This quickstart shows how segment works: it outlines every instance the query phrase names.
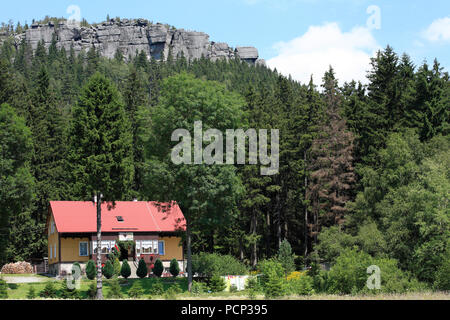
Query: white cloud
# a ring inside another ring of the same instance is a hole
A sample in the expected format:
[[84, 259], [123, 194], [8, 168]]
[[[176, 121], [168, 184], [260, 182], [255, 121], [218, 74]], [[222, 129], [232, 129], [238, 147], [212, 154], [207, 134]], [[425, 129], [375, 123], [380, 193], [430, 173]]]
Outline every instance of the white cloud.
[[342, 84], [344, 81], [359, 80], [366, 84], [366, 74], [370, 67], [370, 57], [380, 48], [369, 29], [362, 27], [356, 27], [349, 32], [342, 32], [337, 23], [325, 23], [324, 25], [318, 26], [310, 26], [306, 33], [301, 36], [290, 41], [277, 43], [274, 47], [278, 52], [277, 56], [267, 61], [268, 66], [277, 70], [286, 76], [290, 75], [295, 79], [304, 83], [308, 83], [312, 73], [315, 84], [321, 84], [324, 73], [328, 70], [330, 64], [334, 69], [337, 77]]
[[431, 42], [450, 41], [450, 17], [444, 17], [446, 18], [442, 18], [434, 20], [426, 30], [422, 32], [422, 36], [426, 39]]

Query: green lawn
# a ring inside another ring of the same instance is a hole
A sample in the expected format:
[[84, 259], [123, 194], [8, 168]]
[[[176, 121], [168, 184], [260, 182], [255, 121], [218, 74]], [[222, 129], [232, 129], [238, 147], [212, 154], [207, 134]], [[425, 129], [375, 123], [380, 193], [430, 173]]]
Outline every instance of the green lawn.
[[[422, 293], [368, 295], [369, 296], [359, 295], [355, 296], [349, 295], [331, 295], [323, 294], [308, 296], [292, 296], [284, 297], [281, 299], [296, 300], [391, 300], [450, 300], [450, 294], [442, 292], [420, 292]], [[175, 299], [186, 300], [184, 299], [213, 300], [248, 300], [248, 292], [244, 290], [240, 292], [202, 293], [204, 294], [194, 295], [187, 292], [187, 278], [181, 278], [173, 279], [169, 278], [161, 278], [165, 291], [176, 282], [179, 285], [183, 292], [177, 295]], [[36, 295], [38, 296], [40, 291], [44, 289], [46, 282], [39, 283], [30, 283], [8, 284], [8, 299], [26, 299], [28, 291], [31, 286], [35, 288]], [[165, 299], [165, 296], [150, 296], [150, 290], [152, 286], [159, 279], [151, 278], [145, 278], [143, 279], [129, 279], [127, 284], [121, 285], [122, 299], [130, 299], [128, 292], [135, 281], [140, 281], [144, 291], [144, 293], [141, 299]], [[88, 299], [87, 291], [91, 283], [96, 281], [82, 280], [79, 291], [82, 299]], [[47, 278], [50, 281], [56, 281], [57, 296], [60, 297], [63, 280], [55, 280]], [[103, 285], [103, 293], [106, 298], [110, 288], [109, 280], [104, 279]], [[258, 294], [255, 299], [261, 300], [264, 299], [264, 295]]]

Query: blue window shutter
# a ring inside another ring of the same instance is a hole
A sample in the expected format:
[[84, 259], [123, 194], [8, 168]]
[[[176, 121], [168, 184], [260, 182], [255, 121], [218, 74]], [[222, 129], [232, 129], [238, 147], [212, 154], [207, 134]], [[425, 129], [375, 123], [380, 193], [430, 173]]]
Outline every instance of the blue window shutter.
[[158, 249], [159, 255], [165, 255], [164, 249], [165, 251], [164, 245], [164, 241], [159, 241], [158, 245], [159, 243]]

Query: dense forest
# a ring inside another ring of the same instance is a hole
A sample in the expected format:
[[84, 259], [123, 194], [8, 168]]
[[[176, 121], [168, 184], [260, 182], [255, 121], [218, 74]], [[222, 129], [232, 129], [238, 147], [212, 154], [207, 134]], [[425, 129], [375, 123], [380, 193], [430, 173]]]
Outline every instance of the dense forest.
[[[317, 263], [333, 263], [345, 249], [354, 249], [376, 258], [394, 259], [399, 268], [431, 286], [450, 266], [450, 142], [449, 133], [450, 78], [437, 61], [416, 66], [406, 54], [399, 55], [389, 46], [377, 53], [367, 74], [368, 85], [355, 82], [339, 84], [332, 67], [320, 78], [303, 85], [261, 65], [256, 66], [237, 60], [211, 62], [206, 59], [187, 61], [183, 56], [173, 57], [169, 54], [164, 61], [149, 60], [143, 51], [130, 61], [119, 53], [111, 60], [100, 57], [94, 48], [77, 56], [73, 51], [58, 50], [55, 39], [47, 50], [41, 42], [35, 51], [24, 41], [17, 48], [8, 40], [0, 47], [0, 221], [0, 264], [47, 255], [45, 227], [49, 200], [92, 200], [94, 179], [108, 180], [115, 200], [176, 200], [188, 219], [193, 253], [210, 252], [232, 255], [254, 268], [262, 260], [276, 255], [283, 240], [288, 240], [296, 256], [296, 264], [301, 267]], [[176, 128], [192, 129], [195, 120], [203, 120], [203, 126], [222, 130], [235, 128], [280, 129], [280, 169], [278, 175], [262, 176], [259, 165], [175, 165], [170, 161], [171, 135]], [[105, 159], [91, 159], [97, 151], [107, 155]], [[106, 165], [119, 159], [120, 165]]]

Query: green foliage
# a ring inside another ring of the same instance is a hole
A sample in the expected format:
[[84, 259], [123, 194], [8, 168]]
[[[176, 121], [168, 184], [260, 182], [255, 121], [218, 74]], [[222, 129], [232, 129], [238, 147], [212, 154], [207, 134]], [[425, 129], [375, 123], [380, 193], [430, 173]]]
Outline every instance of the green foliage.
[[436, 274], [434, 286], [437, 289], [445, 291], [450, 291], [450, 253], [449, 255], [450, 250], [449, 250], [444, 260], [438, 269]]
[[7, 299], [8, 297], [8, 290], [7, 292], [8, 287], [6, 281], [1, 278], [0, 279], [0, 299]]
[[70, 289], [69, 288], [67, 285], [67, 281], [62, 281], [61, 285], [60, 294], [63, 299], [80, 299], [80, 295], [76, 288]]
[[191, 293], [195, 295], [199, 295], [207, 292], [208, 291], [208, 287], [206, 283], [197, 281], [193, 281], [192, 286]]
[[127, 260], [123, 260], [120, 272], [121, 276], [126, 279], [131, 275], [131, 269], [129, 265]]
[[229, 255], [222, 255], [214, 253], [208, 253], [202, 252], [192, 256], [192, 267], [193, 273], [196, 273], [207, 276], [211, 276], [214, 274], [223, 275], [221, 276], [230, 275], [244, 275], [248, 273], [248, 268], [241, 262], [237, 259]]
[[284, 270], [282, 265], [278, 260], [274, 259], [267, 259], [269, 260], [264, 260], [259, 263], [258, 267], [262, 274], [261, 278], [261, 283], [264, 287], [268, 281], [270, 277], [275, 278], [279, 278], [283, 279], [285, 277]]
[[163, 294], [164, 292], [164, 287], [162, 281], [159, 279], [156, 280], [158, 281], [153, 282], [151, 287], [150, 290], [150, 295], [155, 296], [159, 296]]
[[114, 268], [110, 260], [107, 260], [104, 267], [103, 268], [102, 272], [104, 276], [108, 279], [111, 279], [114, 275]]
[[57, 294], [57, 289], [56, 291], [55, 285], [53, 281], [48, 281], [42, 291], [40, 291], [39, 296], [45, 298], [56, 298]]
[[119, 299], [117, 298], [122, 298], [123, 295], [121, 289], [118, 278], [114, 277], [114, 278], [108, 281], [109, 289], [107, 294], [107, 298], [110, 299], [115, 299], [113, 298]]
[[163, 273], [164, 269], [163, 265], [160, 259], [157, 259], [154, 264], [153, 270], [153, 274], [157, 276], [157, 277], [161, 277], [162, 273]]
[[164, 292], [164, 298], [167, 300], [175, 300], [178, 294], [182, 293], [182, 290], [178, 283], [176, 283], [172, 285]]
[[179, 265], [177, 259], [172, 259], [170, 263], [170, 268], [169, 270], [173, 277], [177, 277], [179, 274], [180, 270]]
[[295, 259], [291, 246], [287, 240], [286, 239], [281, 242], [278, 254], [278, 260], [281, 264], [283, 268], [285, 275], [286, 275], [294, 271], [295, 271]]
[[298, 295], [310, 295], [314, 293], [314, 279], [311, 277], [307, 275], [303, 275], [298, 279], [293, 279], [288, 281], [287, 286], [287, 290], [292, 293]]
[[128, 292], [128, 295], [132, 298], [139, 298], [143, 296], [144, 292], [144, 290], [140, 281], [134, 281], [133, 284]]
[[226, 286], [225, 280], [220, 276], [218, 274], [214, 274], [209, 280], [209, 289], [213, 292], [221, 292], [225, 290]]
[[95, 279], [97, 272], [96, 268], [95, 263], [93, 260], [89, 260], [87, 263], [86, 268], [86, 275], [89, 280], [91, 280]]
[[[148, 273], [148, 269], [146, 264], [144, 260], [145, 259], [140, 259], [137, 270], [136, 271], [136, 275], [140, 278], [144, 278], [146, 277]], [[156, 267], [156, 262], [155, 265]]]
[[31, 300], [36, 298], [36, 290], [34, 286], [30, 285], [27, 292], [27, 299], [30, 299]]
[[114, 275], [118, 277], [119, 276], [121, 275], [121, 265], [119, 260], [118, 257], [115, 257], [113, 263]]
[[97, 290], [97, 286], [96, 282], [92, 281], [91, 281], [88, 288], [87, 292], [87, 296], [92, 299], [96, 297]]

